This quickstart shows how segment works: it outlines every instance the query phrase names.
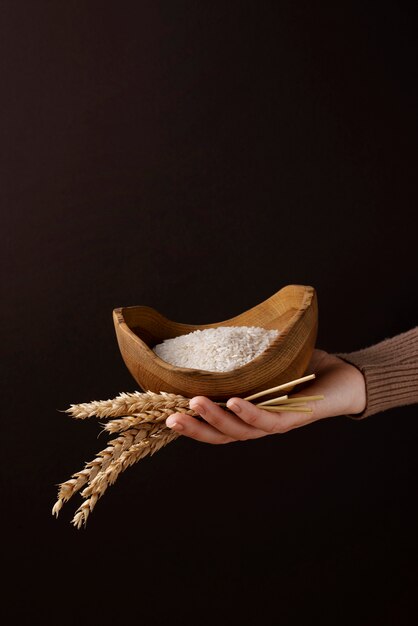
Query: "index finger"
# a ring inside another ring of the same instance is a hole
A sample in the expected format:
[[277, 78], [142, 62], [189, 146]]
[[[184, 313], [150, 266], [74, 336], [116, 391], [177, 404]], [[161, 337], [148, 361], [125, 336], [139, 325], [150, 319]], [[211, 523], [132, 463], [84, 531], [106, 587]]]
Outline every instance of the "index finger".
[[241, 419], [254, 428], [268, 434], [283, 433], [294, 428], [316, 421], [318, 418], [313, 412], [309, 414], [292, 412], [284, 410], [279, 412], [271, 412], [265, 409], [256, 406], [252, 403], [241, 398], [233, 397], [228, 400], [227, 407], [234, 411]]

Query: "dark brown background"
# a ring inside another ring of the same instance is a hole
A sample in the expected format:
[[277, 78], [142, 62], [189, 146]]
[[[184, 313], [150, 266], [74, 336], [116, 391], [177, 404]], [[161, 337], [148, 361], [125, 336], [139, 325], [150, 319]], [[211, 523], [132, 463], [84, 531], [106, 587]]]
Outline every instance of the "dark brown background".
[[85, 624], [137, 623], [166, 624], [177, 618], [192, 624], [410, 624], [416, 621], [416, 406], [396, 409], [357, 423], [343, 416], [265, 440], [215, 447], [183, 439], [126, 472], [98, 503], [85, 531], [76, 532], [69, 523], [79, 500], [68, 503], [57, 521], [50, 514], [58, 483], [83, 466], [104, 444], [97, 421], [75, 422], [59, 411], [74, 403], [107, 398], [136, 388], [118, 352], [112, 321], [113, 307], [147, 303], [178, 322], [205, 323], [228, 318], [264, 300], [287, 283], [311, 284], [317, 288], [320, 312], [318, 346], [334, 352], [358, 349], [417, 325], [416, 269], [417, 143], [416, 26], [411, 3], [212, 2], [152, 1], [120, 2], [1, 1], [1, 172], [3, 328], [2, 475], [3, 562], [7, 580], [4, 623]]

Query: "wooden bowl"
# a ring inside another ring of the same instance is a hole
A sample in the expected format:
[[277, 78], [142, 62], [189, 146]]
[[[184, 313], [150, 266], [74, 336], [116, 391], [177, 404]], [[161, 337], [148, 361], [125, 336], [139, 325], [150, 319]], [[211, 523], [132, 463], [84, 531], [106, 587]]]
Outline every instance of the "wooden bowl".
[[[172, 392], [188, 397], [203, 395], [217, 401], [223, 401], [233, 396], [243, 397], [301, 377], [305, 372], [315, 346], [318, 324], [317, 298], [313, 286], [287, 285], [261, 303], [234, 317], [220, 322], [198, 325], [185, 324], [170, 320], [153, 308], [146, 306], [132, 306], [113, 309], [113, 317], [119, 349], [126, 365], [136, 382], [143, 390]], [[196, 331], [221, 326], [254, 326], [279, 330], [280, 334], [262, 354], [246, 364], [229, 372], [213, 372], [197, 369], [178, 367], [168, 363], [155, 354], [152, 348], [161, 341]]]

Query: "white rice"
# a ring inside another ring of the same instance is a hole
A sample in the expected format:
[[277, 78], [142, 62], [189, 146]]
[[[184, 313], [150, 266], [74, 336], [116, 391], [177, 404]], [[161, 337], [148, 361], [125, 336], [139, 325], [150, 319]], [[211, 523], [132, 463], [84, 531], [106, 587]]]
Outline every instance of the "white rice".
[[262, 353], [280, 333], [276, 330], [267, 330], [263, 328], [254, 326], [231, 326], [197, 330], [187, 334], [165, 340], [161, 343], [154, 346], [153, 350], [161, 359], [175, 366], [198, 369], [216, 372], [224, 372], [233, 370], [251, 361]]

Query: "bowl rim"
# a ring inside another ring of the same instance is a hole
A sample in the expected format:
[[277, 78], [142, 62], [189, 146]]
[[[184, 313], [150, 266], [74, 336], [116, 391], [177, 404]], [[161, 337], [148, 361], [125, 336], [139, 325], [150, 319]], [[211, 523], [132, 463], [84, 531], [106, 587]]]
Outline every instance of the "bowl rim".
[[[229, 380], [231, 373], [251, 371], [254, 365], [258, 365], [268, 359], [285, 340], [291, 329], [300, 319], [313, 302], [316, 294], [314, 287], [308, 285], [290, 284], [283, 287], [264, 300], [231, 318], [207, 324], [186, 324], [167, 317], [155, 308], [147, 305], [135, 305], [113, 308], [113, 314], [114, 318], [121, 330], [129, 336], [131, 340], [138, 343], [155, 362], [160, 367], [171, 374], [178, 372], [186, 375], [192, 373], [196, 376], [201, 375], [219, 380], [224, 378]], [[291, 287], [303, 288], [303, 298], [300, 306], [286, 324], [284, 328], [262, 353], [248, 362], [234, 369], [222, 372], [177, 366], [162, 359], [130, 328], [125, 319], [124, 311], [131, 309], [146, 309], [155, 313], [167, 322], [176, 324], [180, 326], [194, 326], [196, 331], [214, 327], [234, 319], [245, 313], [257, 308], [264, 303], [277, 297], [280, 292]]]

